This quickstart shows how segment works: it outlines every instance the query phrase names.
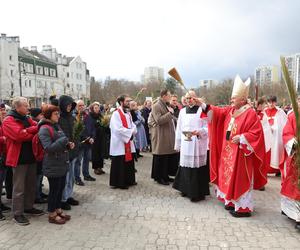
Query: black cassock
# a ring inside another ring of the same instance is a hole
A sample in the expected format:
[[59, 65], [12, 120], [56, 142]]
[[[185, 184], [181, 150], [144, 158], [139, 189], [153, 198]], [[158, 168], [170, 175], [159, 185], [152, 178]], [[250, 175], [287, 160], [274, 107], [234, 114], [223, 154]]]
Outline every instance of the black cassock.
[[126, 188], [133, 185], [136, 185], [135, 177], [134, 158], [132, 155], [132, 160], [128, 162], [125, 162], [125, 155], [121, 155], [119, 156], [111, 156], [111, 161], [110, 182], [110, 186], [118, 188]]
[[[198, 168], [194, 168], [179, 166], [173, 185], [173, 188], [181, 192], [185, 196], [191, 199], [196, 201], [205, 199], [205, 196], [210, 194], [209, 187], [209, 153], [208, 151], [207, 160], [207, 164]], [[197, 113], [199, 106], [194, 106], [191, 108], [186, 106], [186, 114], [193, 114]]]

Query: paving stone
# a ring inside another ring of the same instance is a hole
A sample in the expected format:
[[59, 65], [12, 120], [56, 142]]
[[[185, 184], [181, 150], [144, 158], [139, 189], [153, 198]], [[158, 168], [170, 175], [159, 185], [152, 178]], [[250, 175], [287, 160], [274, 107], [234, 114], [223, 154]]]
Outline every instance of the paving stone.
[[[32, 250], [49, 249], [120, 249], [124, 250], [139, 249], [157, 250], [162, 249], [170, 250], [177, 249], [228, 249], [232, 250], [245, 249], [300, 249], [300, 233], [294, 229], [294, 224], [285, 217], [280, 215], [280, 178], [270, 177], [265, 192], [254, 191], [256, 209], [252, 217], [239, 219], [231, 217], [219, 202], [215, 199], [214, 195], [199, 203], [193, 203], [182, 197], [170, 186], [160, 186], [150, 179], [151, 163], [152, 159], [150, 154], [144, 153], [144, 157], [137, 163], [137, 177], [138, 185], [125, 190], [112, 189], [108, 186], [109, 174], [97, 176], [96, 182], [87, 182], [84, 187], [76, 186], [74, 195], [80, 202], [80, 206], [73, 206], [69, 214], [72, 215], [72, 220], [61, 226], [47, 223], [47, 215], [30, 219], [31, 225], [24, 227], [18, 226], [12, 221], [12, 217], [9, 213], [6, 220], [0, 222], [0, 249], [28, 249]], [[106, 161], [105, 172], [109, 173], [109, 161]], [[37, 206], [46, 210], [47, 204]], [[7, 201], [3, 196], [3, 203], [7, 205]], [[45, 187], [47, 190], [47, 181], [45, 180]]]

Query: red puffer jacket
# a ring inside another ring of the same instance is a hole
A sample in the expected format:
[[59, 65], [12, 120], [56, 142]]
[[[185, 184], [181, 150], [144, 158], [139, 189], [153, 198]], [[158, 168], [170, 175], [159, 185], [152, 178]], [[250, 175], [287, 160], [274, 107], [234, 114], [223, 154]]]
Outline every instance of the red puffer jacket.
[[30, 118], [28, 118], [28, 122], [29, 122], [31, 126], [25, 129], [23, 123], [19, 120], [16, 119], [12, 116], [7, 116], [4, 120], [2, 125], [3, 133], [3, 134], [6, 138], [6, 166], [15, 167], [16, 167], [19, 159], [20, 153], [21, 151], [22, 143], [26, 141], [31, 141], [33, 137], [38, 131], [37, 123]]

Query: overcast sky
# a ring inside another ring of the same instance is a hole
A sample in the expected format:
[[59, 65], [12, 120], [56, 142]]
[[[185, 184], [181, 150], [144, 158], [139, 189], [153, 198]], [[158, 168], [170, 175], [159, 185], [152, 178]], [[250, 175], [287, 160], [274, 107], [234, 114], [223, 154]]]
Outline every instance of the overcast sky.
[[160, 66], [167, 70], [175, 66], [188, 86], [197, 86], [200, 79], [220, 79], [231, 77], [238, 73], [243, 77], [252, 75], [256, 66], [268, 64], [279, 64], [279, 56], [293, 53], [300, 52], [300, 0], [253, 0], [249, 1], [235, 0], [102, 0], [51, 0], [46, 1], [40, 0], [1, 1], [0, 32], [5, 33], [9, 36], [20, 36], [22, 47], [36, 45], [41, 49], [42, 45], [49, 44], [56, 48], [58, 52], [70, 56], [80, 55], [87, 63], [92, 75], [99, 79], [108, 76], [133, 80], [139, 80], [145, 66]]

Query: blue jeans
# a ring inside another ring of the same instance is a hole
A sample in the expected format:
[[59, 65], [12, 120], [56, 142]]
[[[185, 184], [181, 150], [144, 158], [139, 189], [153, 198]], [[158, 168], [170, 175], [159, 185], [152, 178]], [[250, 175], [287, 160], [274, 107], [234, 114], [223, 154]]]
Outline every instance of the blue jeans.
[[72, 197], [74, 184], [75, 180], [74, 171], [75, 163], [77, 159], [78, 158], [74, 158], [72, 161], [70, 160], [68, 172], [67, 171], [66, 178], [65, 187], [63, 191], [62, 200], [62, 202], [66, 202], [67, 200], [68, 199]]
[[77, 158], [76, 159], [74, 170], [75, 180], [78, 181], [82, 178], [80, 178], [80, 173], [81, 163], [82, 161], [82, 174], [85, 178], [86, 177], [90, 176], [89, 171], [89, 164], [91, 157], [91, 147], [87, 145], [83, 145], [83, 146], [80, 150]]

